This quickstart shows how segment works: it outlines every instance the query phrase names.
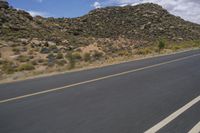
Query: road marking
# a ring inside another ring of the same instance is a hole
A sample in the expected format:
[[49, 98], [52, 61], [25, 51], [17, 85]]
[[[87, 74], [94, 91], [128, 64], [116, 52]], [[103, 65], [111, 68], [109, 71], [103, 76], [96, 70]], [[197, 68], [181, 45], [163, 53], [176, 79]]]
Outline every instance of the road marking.
[[77, 83], [65, 86], [52, 89], [47, 90], [34, 93], [20, 96], [7, 99], [3, 100], [0, 101], [0, 104], [13, 101], [18, 100], [25, 98], [34, 96], [43, 94], [57, 91], [76, 86], [85, 84], [94, 82], [110, 78], [124, 75], [135, 72], [141, 71], [147, 69], [156, 67], [168, 64], [175, 62], [176, 62], [188, 59], [194, 57], [199, 56], [200, 54], [197, 54], [193, 55], [177, 59], [161, 63], [145, 67], [140, 68], [127, 71], [115, 74], [102, 77], [90, 80]]
[[[180, 115], [191, 107], [195, 104], [199, 102], [200, 100], [200, 94], [198, 97], [194, 99], [190, 102], [176, 111], [176, 112], [173, 113], [163, 120], [161, 121], [157, 124], [151, 128], [144, 132], [147, 133], [154, 133], [158, 132], [158, 131], [169, 123]], [[198, 124], [197, 126], [199, 126]]]
[[190, 133], [200, 133], [200, 120], [199, 123], [194, 126], [189, 132]]

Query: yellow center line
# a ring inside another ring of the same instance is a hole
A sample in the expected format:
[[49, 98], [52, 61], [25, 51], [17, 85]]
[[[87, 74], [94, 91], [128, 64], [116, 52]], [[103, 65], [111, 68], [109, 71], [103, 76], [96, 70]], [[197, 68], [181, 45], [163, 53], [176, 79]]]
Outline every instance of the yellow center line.
[[7, 99], [3, 100], [0, 101], [0, 104], [9, 102], [22, 99], [30, 97], [39, 95], [48, 93], [57, 91], [66, 89], [71, 87], [75, 87], [76, 86], [85, 84], [94, 82], [110, 78], [124, 75], [135, 72], [141, 71], [147, 69], [156, 67], [168, 64], [175, 62], [176, 62], [188, 59], [194, 57], [199, 56], [200, 54], [197, 54], [193, 55], [177, 59], [161, 63], [153, 65], [140, 68], [127, 71], [119, 73], [106, 76], [90, 80], [77, 83], [61, 87], [56, 88], [43, 91], [38, 92], [25, 95], [20, 96]]

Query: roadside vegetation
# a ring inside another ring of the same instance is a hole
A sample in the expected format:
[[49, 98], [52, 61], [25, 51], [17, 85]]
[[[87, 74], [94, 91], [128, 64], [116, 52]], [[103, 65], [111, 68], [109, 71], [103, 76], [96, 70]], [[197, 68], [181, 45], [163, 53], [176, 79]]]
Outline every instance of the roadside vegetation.
[[[122, 50], [124, 49], [113, 51], [112, 56], [108, 55], [105, 55], [102, 51], [92, 50], [89, 52], [85, 52], [80, 50], [71, 50], [67, 52], [61, 51], [55, 52], [49, 51], [41, 54], [40, 58], [34, 56], [36, 53], [41, 52], [36, 49], [31, 49], [26, 55], [27, 51], [22, 52], [20, 48], [16, 46], [14, 52], [11, 54], [15, 55], [13, 59], [9, 58], [5, 59], [5, 53], [9, 53], [6, 51], [1, 51], [0, 56], [0, 79], [4, 79], [4, 75], [12, 77], [12, 75], [20, 72], [27, 72], [31, 75], [38, 75], [51, 72], [59, 71], [63, 71], [77, 69], [84, 68], [90, 65], [94, 66], [103, 65], [120, 62], [126, 60], [130, 60], [134, 59], [162, 54], [170, 53], [184, 50], [194, 48], [200, 48], [200, 40], [192, 41], [171, 42], [163, 39], [159, 39], [159, 40], [144, 47], [144, 46], [139, 47], [132, 50]], [[6, 49], [9, 51], [14, 51], [12, 50]], [[55, 50], [58, 47], [54, 47]], [[19, 50], [21, 52], [15, 52]]]

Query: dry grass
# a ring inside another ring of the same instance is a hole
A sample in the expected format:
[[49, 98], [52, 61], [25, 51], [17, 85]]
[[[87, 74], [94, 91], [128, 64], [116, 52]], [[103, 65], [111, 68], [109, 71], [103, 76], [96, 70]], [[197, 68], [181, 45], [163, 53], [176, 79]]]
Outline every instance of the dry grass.
[[182, 42], [176, 43], [166, 42], [165, 48], [161, 49], [163, 50], [159, 52], [158, 44], [156, 43], [150, 46], [148, 46], [144, 48], [139, 48], [132, 51], [132, 53], [127, 52], [122, 50], [117, 53], [120, 56], [114, 57], [104, 58], [100, 60], [95, 60], [91, 62], [85, 61], [84, 60], [80, 61], [80, 60], [76, 62], [76, 64], [73, 69], [68, 70], [70, 69], [65, 65], [64, 66], [46, 67], [36, 67], [36, 69], [29, 72], [25, 71], [26, 72], [17, 72], [19, 73], [18, 75], [20, 76], [15, 76], [18, 74], [13, 74], [7, 75], [4, 77], [0, 79], [1, 80], [0, 82], [8, 82], [12, 81], [19, 80], [41, 76], [47, 76], [56, 74], [61, 73], [76, 71], [93, 68], [105, 66], [109, 65], [116, 64], [126, 61], [130, 61], [145, 58], [152, 57], [165, 54], [169, 54], [175, 52], [193, 49], [196, 48], [200, 48], [200, 42], [198, 41], [188, 41], [186, 42]]

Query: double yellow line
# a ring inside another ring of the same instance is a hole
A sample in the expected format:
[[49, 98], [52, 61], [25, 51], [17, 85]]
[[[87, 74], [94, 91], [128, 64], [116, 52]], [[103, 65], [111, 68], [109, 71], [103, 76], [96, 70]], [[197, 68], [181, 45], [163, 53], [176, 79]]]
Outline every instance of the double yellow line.
[[0, 101], [0, 105], [1, 104], [13, 101], [22, 99], [30, 97], [39, 95], [48, 93], [53, 92], [54, 92], [66, 89], [71, 87], [75, 87], [76, 86], [85, 84], [94, 82], [110, 78], [124, 75], [135, 72], [141, 71], [147, 69], [153, 68], [164, 65], [184, 60], [194, 57], [199, 56], [200, 54], [197, 54], [193, 55], [177, 59], [161, 63], [153, 65], [140, 68], [127, 71], [119, 73], [106, 76], [94, 79], [81, 82], [65, 86], [56, 88], [43, 91], [38, 92], [25, 95], [20, 96], [7, 99], [3, 100]]

